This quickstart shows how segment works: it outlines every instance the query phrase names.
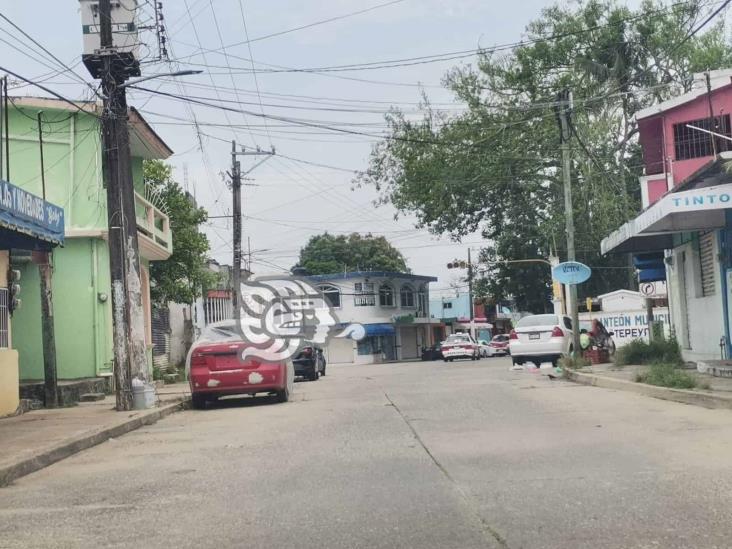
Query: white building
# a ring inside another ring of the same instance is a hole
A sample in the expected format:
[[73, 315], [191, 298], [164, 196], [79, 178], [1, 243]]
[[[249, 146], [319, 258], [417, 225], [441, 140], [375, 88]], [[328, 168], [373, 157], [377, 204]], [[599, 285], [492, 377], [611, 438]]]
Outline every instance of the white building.
[[340, 324], [344, 327], [352, 323], [363, 324], [367, 336], [361, 341], [343, 338], [332, 338], [326, 349], [328, 363], [350, 363], [361, 364], [390, 361], [415, 359], [420, 357], [422, 348], [432, 345], [436, 339], [432, 330], [442, 324], [430, 318], [429, 303], [429, 282], [436, 282], [438, 278], [391, 272], [350, 272], [340, 274], [308, 276], [308, 280], [321, 291], [333, 310]]

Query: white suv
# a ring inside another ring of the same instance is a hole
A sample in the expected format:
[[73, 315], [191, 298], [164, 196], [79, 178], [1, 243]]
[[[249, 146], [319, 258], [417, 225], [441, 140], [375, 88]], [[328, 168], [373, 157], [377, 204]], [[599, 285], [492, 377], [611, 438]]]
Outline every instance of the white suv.
[[514, 365], [521, 365], [525, 362], [533, 362], [537, 367], [543, 362], [552, 362], [555, 366], [560, 357], [570, 355], [573, 350], [573, 335], [571, 318], [565, 315], [545, 314], [527, 316], [520, 319], [510, 334], [509, 348], [512, 359]]

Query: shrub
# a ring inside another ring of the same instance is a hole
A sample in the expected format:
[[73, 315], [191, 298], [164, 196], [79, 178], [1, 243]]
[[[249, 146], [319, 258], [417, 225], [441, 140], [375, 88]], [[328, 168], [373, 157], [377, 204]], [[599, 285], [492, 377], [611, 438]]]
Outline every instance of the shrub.
[[564, 356], [560, 359], [558, 363], [561, 368], [566, 369], [578, 369], [590, 365], [590, 361], [580, 355], [575, 356]]
[[618, 350], [616, 353], [615, 361], [618, 366], [634, 364], [640, 365], [647, 364], [651, 364], [659, 362], [674, 365], [679, 365], [683, 363], [681, 355], [681, 350], [675, 337], [672, 335], [668, 340], [664, 339], [656, 339], [650, 342], [639, 339], [634, 340]]
[[680, 369], [674, 364], [659, 362], [654, 362], [651, 366], [648, 372], [636, 375], [636, 382], [665, 387], [683, 389], [694, 389], [697, 385], [697, 381], [692, 375]]

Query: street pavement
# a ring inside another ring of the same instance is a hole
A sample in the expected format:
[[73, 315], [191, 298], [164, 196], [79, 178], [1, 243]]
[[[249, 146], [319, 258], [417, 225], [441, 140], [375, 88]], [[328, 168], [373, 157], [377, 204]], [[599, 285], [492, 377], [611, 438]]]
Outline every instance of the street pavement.
[[271, 548], [386, 548], [463, 549], [493, 547], [528, 548], [732, 548], [732, 411], [705, 409], [551, 379], [541, 372], [509, 371], [510, 361], [496, 357], [475, 362], [440, 362], [328, 367], [328, 375], [317, 382], [298, 382], [293, 402], [278, 405], [268, 398], [227, 400], [206, 411], [186, 411], [86, 451], [19, 480], [0, 491], [0, 547]]

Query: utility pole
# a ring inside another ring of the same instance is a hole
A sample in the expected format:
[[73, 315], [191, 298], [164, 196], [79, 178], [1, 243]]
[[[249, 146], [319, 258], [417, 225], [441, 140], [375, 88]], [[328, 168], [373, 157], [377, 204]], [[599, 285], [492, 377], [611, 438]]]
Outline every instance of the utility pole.
[[468, 279], [469, 301], [470, 327], [471, 337], [475, 338], [474, 317], [474, 311], [473, 288], [473, 267], [471, 259], [471, 250], [472, 249], [468, 248], [467, 252], [468, 266]]
[[[565, 219], [567, 250], [567, 261], [576, 261], [574, 239], [575, 235], [573, 213], [571, 178], [571, 160], [569, 146], [570, 132], [569, 119], [573, 106], [572, 92], [565, 89], [559, 94], [559, 116], [561, 135], [562, 167], [564, 186]], [[577, 297], [577, 287], [572, 283], [569, 287], [569, 307], [572, 321], [573, 335], [573, 347], [575, 355], [580, 352], [579, 331], [579, 319]]]
[[[33, 258], [38, 266], [40, 285], [42, 328], [44, 376], [44, 403], [46, 408], [55, 408], [58, 404], [58, 391], [56, 354], [52, 288], [52, 252], [43, 251], [34, 253]], [[40, 168], [43, 200], [46, 201], [45, 167], [43, 145], [42, 112], [38, 111], [37, 116], [39, 145], [40, 149]]]
[[[233, 204], [233, 236], [232, 295], [233, 319], [238, 327], [241, 311], [239, 300], [241, 288], [242, 240], [242, 202], [241, 197], [242, 175], [247, 175], [276, 153], [273, 147], [271, 151], [263, 151], [259, 148], [248, 151], [242, 147], [242, 151], [237, 151], [236, 141], [232, 141], [231, 160], [232, 164], [230, 176], [231, 180]], [[236, 156], [265, 156], [244, 174], [241, 173], [241, 165]]]
[[101, 123], [104, 149], [103, 159], [104, 175], [107, 192], [108, 236], [112, 293], [114, 367], [117, 409], [121, 411], [132, 409], [132, 377], [136, 376], [144, 381], [147, 377], [147, 362], [145, 350], [141, 287], [134, 190], [131, 171], [126, 94], [123, 84], [128, 75], [113, 43], [112, 33], [111, 0], [99, 0], [101, 78], [104, 104]]

